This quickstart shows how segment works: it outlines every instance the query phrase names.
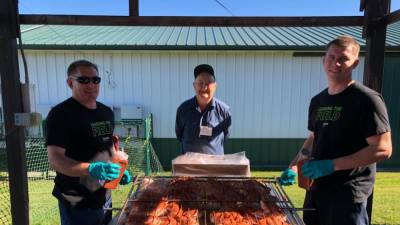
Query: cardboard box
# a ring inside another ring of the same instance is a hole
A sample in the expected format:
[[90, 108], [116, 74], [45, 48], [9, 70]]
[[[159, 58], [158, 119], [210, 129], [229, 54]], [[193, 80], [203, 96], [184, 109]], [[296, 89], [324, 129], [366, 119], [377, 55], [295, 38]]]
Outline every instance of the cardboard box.
[[245, 157], [245, 152], [241, 152], [233, 154], [221, 155], [211, 155], [199, 153], [189, 152], [179, 156], [172, 161], [172, 172], [173, 176], [186, 176], [225, 177], [250, 177], [250, 165], [249, 160]]

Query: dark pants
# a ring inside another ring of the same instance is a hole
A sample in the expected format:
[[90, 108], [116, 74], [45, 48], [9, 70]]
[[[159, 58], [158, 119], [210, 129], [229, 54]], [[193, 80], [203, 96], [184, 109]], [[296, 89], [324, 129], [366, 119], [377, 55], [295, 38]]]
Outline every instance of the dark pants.
[[74, 207], [67, 203], [59, 199], [59, 207], [60, 213], [61, 225], [107, 225], [111, 221], [112, 217], [111, 210], [103, 210], [103, 208], [97, 209], [86, 208], [80, 207]]
[[303, 218], [306, 225], [368, 225], [369, 221], [367, 212], [366, 207], [367, 201], [360, 203], [354, 203], [352, 199], [343, 197], [343, 194], [339, 193], [329, 193], [329, 194], [312, 191], [307, 191], [304, 203], [304, 208], [313, 208], [317, 210], [313, 211], [303, 211]]

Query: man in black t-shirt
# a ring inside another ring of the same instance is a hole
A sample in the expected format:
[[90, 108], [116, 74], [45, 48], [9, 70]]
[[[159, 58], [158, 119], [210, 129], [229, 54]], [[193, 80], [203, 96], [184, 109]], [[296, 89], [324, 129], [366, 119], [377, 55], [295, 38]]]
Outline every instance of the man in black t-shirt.
[[352, 79], [352, 72], [359, 62], [359, 53], [360, 47], [354, 38], [347, 36], [341, 36], [327, 44], [327, 51], [323, 59], [323, 64], [329, 87], [312, 98], [309, 108], [308, 128], [310, 133], [301, 149], [311, 149], [311, 160], [300, 168], [296, 167], [300, 154], [295, 157], [290, 164], [288, 169], [281, 174], [281, 184], [286, 185], [294, 184], [296, 175], [296, 171], [301, 169], [303, 175], [315, 181], [307, 192], [304, 203], [304, 208], [314, 208], [316, 211], [304, 211], [303, 216], [306, 225], [335, 225], [339, 224], [354, 225], [368, 225], [369, 221], [366, 209], [367, 200], [372, 192], [375, 179], [376, 167], [376, 162], [387, 159], [391, 156], [392, 150], [390, 127], [386, 108], [381, 94], [376, 92], [357, 82]]
[[[68, 68], [68, 76], [67, 83], [72, 91], [72, 97], [52, 108], [46, 120], [46, 143], [50, 166], [56, 170], [55, 185], [52, 193], [58, 200], [62, 225], [98, 225], [107, 224], [111, 218], [111, 211], [103, 208], [111, 208], [111, 192], [103, 187], [104, 182], [118, 178], [120, 166], [110, 162], [114, 151], [112, 139], [114, 127], [114, 116], [110, 108], [101, 103], [96, 101], [99, 93], [99, 84], [101, 79], [98, 75], [98, 69], [96, 65], [86, 60], [80, 60], [72, 63]], [[127, 185], [130, 181], [130, 174], [126, 170], [120, 182]]]

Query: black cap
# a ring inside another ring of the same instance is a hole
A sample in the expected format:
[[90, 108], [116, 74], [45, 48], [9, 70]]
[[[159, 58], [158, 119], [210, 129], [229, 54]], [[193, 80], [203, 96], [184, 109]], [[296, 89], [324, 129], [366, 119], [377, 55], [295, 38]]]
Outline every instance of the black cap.
[[194, 78], [196, 79], [199, 74], [205, 72], [213, 76], [214, 80], [215, 78], [214, 71], [212, 67], [213, 66], [211, 66], [207, 64], [201, 64], [197, 66], [196, 66], [194, 70]]

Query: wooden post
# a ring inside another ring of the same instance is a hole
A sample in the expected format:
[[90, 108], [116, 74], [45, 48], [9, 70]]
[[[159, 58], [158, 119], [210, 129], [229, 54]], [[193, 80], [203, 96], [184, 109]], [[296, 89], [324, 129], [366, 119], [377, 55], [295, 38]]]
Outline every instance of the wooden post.
[[139, 0], [129, 0], [129, 16], [139, 16]]
[[363, 29], [363, 38], [366, 38], [365, 61], [363, 83], [367, 86], [379, 92], [381, 92], [383, 76], [384, 58], [385, 49], [386, 31], [387, 24], [383, 18], [390, 13], [390, 0], [371, 0], [366, 2], [364, 11], [365, 25]]
[[[385, 18], [390, 12], [390, 0], [361, 0], [361, 10], [364, 9], [364, 17], [363, 38], [366, 38], [365, 61], [363, 82], [365, 85], [378, 92], [382, 92], [382, 87], [384, 63], [386, 32], [387, 24]], [[371, 224], [373, 203], [373, 191], [367, 201], [367, 211], [369, 219], [369, 223]]]
[[27, 174], [26, 162], [24, 128], [15, 126], [14, 123], [14, 114], [22, 111], [21, 84], [20, 86], [16, 38], [19, 34], [19, 28], [17, 25], [17, 0], [5, 0], [1, 2], [0, 13], [0, 18], [2, 18], [0, 25], [0, 70], [2, 97], [4, 110], [5, 132], [8, 166], [12, 220], [12, 224], [25, 225], [29, 225], [28, 195]]

